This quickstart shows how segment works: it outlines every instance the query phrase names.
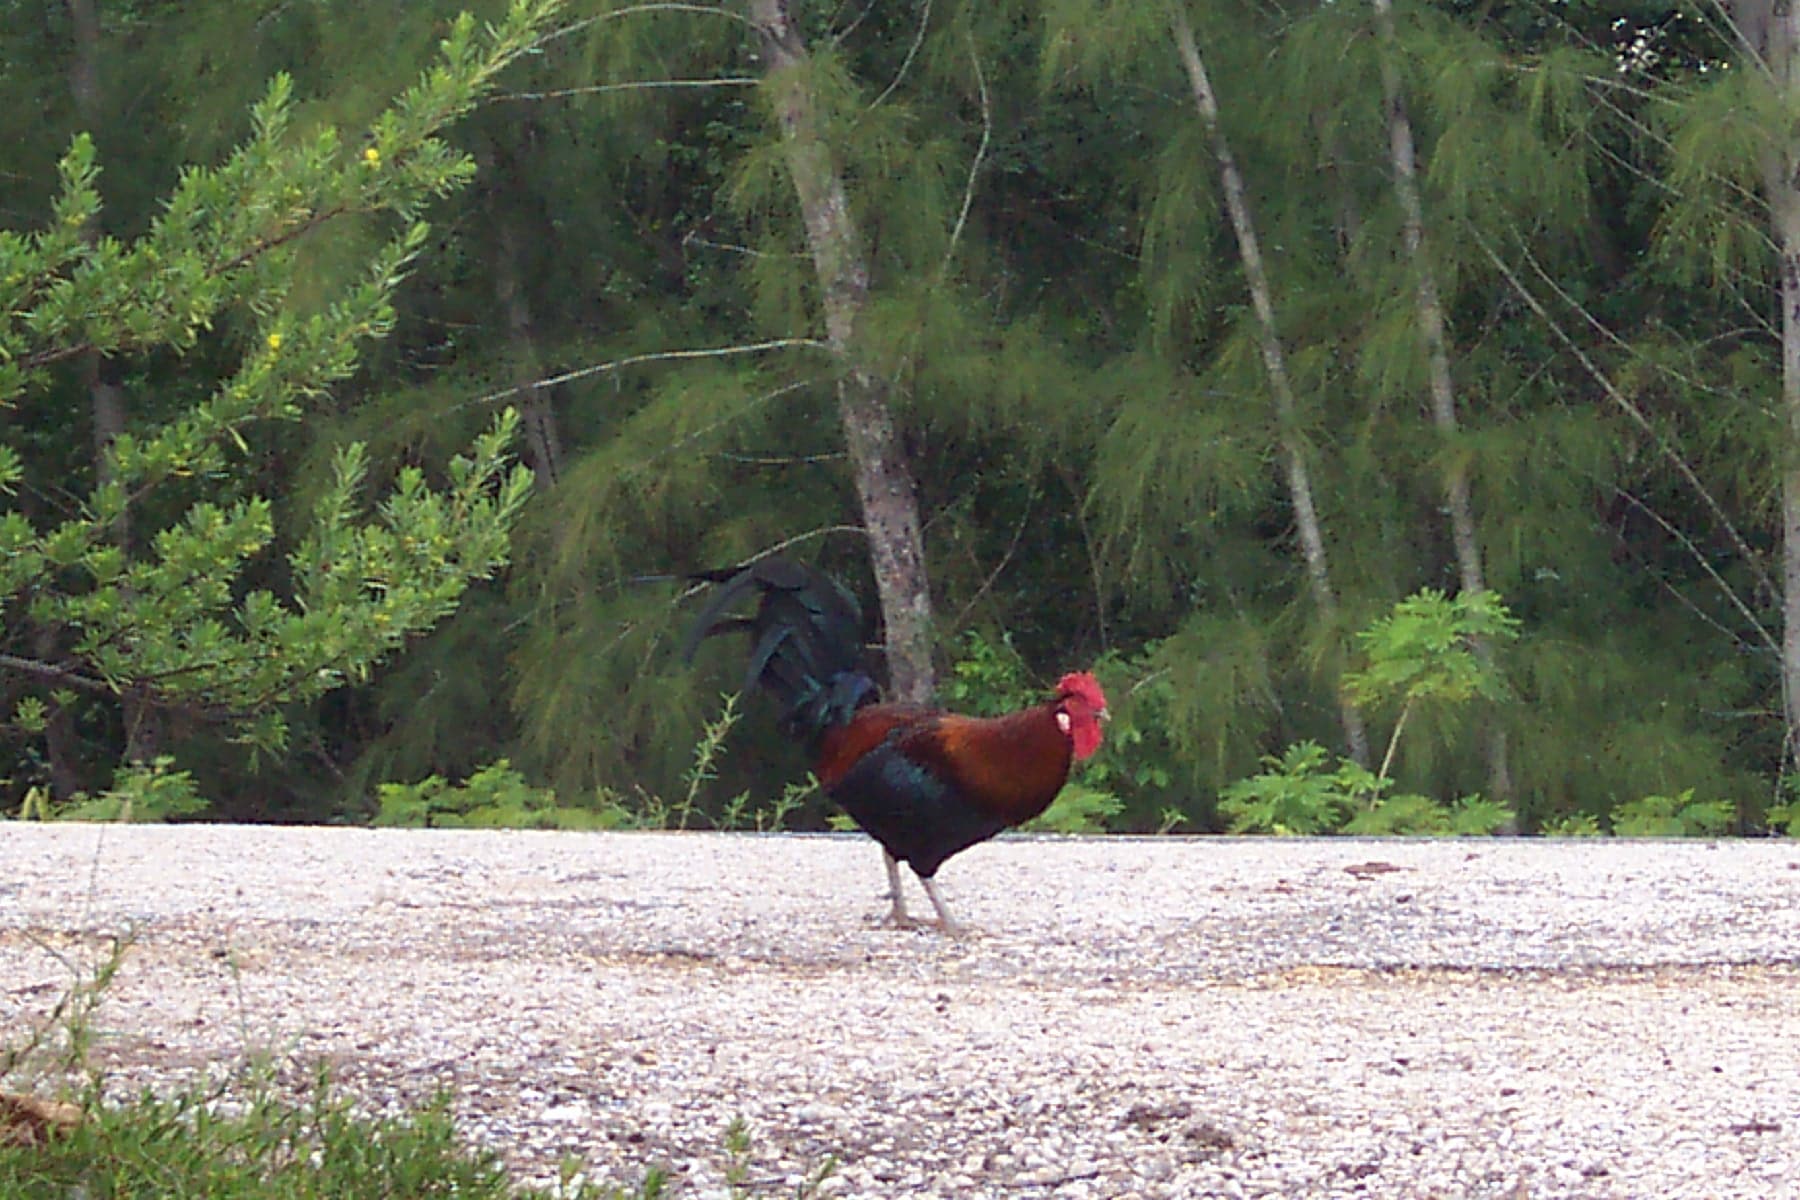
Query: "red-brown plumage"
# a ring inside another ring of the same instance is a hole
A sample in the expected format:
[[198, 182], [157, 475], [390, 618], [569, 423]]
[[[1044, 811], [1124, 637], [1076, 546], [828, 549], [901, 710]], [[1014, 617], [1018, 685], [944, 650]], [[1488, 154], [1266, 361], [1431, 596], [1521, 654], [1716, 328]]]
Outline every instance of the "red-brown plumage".
[[828, 794], [867, 832], [880, 841], [892, 859], [907, 862], [922, 879], [929, 880], [944, 860], [968, 847], [1042, 814], [1065, 784], [1072, 762], [1098, 749], [1105, 698], [1090, 674], [1066, 675], [1052, 700], [1000, 717], [980, 718], [903, 705], [869, 705], [819, 734], [814, 768]]
[[900, 754], [940, 772], [968, 804], [1001, 820], [1008, 827], [1020, 825], [1043, 813], [1067, 781], [1072, 757], [1070, 738], [1057, 726], [1055, 714], [1058, 703], [1054, 701], [996, 718], [976, 718], [944, 713], [904, 735], [897, 749]]
[[825, 788], [833, 788], [857, 761], [883, 741], [892, 730], [936, 716], [933, 710], [917, 706], [897, 704], [875, 704], [858, 710], [848, 724], [829, 728], [823, 732], [814, 756], [814, 773]]

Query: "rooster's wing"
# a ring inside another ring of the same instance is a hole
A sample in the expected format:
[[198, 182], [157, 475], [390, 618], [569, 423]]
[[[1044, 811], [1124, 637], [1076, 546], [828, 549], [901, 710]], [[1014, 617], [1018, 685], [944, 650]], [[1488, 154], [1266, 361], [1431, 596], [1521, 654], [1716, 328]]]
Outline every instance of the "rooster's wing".
[[947, 772], [920, 753], [933, 731], [927, 723], [894, 729], [827, 788], [828, 794], [895, 859], [907, 863], [920, 878], [930, 879], [947, 858], [1002, 831], [1007, 821], [974, 805]]

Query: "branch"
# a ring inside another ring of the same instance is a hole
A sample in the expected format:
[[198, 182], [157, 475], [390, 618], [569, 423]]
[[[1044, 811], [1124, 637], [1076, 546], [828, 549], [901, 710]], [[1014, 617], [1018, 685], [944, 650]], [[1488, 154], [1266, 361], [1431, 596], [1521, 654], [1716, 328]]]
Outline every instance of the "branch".
[[809, 257], [801, 252], [781, 252], [775, 253], [737, 244], [713, 241], [690, 229], [682, 238], [681, 245], [684, 250], [690, 246], [694, 246], [739, 254], [751, 258], [782, 257], [803, 261]]
[[205, 276], [210, 279], [227, 273], [250, 262], [271, 250], [276, 249], [308, 233], [329, 221], [348, 214], [353, 211], [349, 204], [342, 204], [314, 213], [291, 228], [270, 238], [259, 239], [235, 256], [209, 268]]
[[713, 457], [754, 466], [780, 466], [813, 465], [824, 462], [842, 460], [848, 455], [846, 451], [825, 452], [803, 455], [755, 455], [735, 452], [719, 451], [714, 453]]
[[1081, 535], [1088, 562], [1094, 594], [1095, 608], [1102, 648], [1111, 647], [1107, 615], [1105, 582], [1100, 557], [1086, 513], [1087, 506], [1067, 465], [1059, 464], [1056, 468], [1071, 499], [1071, 511]]
[[647, 353], [576, 369], [553, 377], [532, 381], [468, 400], [454, 406], [453, 411], [506, 399], [522, 393], [555, 386], [594, 375], [615, 371], [649, 362], [726, 357], [792, 347], [830, 349], [829, 344], [812, 338], [783, 338], [741, 345], [693, 350], [679, 350]]
[[831, 38], [833, 43], [840, 45], [863, 23], [878, 4], [880, 0], [870, 0], [853, 19]]
[[870, 111], [880, 106], [898, 87], [908, 72], [925, 36], [931, 14], [931, 0], [925, 0], [914, 38], [901, 64], [894, 77], [883, 91], [869, 106]]
[[1403, 706], [1392, 733], [1377, 776], [1384, 779], [1390, 778], [1389, 771], [1397, 749], [1397, 745], [1413, 705], [1413, 700], [1410, 696]]
[[780, 386], [752, 399], [740, 407], [678, 439], [639, 464], [640, 469], [646, 468], [670, 454], [731, 423], [755, 408], [786, 395], [812, 386], [821, 380], [814, 378], [805, 378]]
[[546, 34], [534, 44], [537, 48], [597, 24], [623, 17], [655, 12], [682, 12], [722, 17], [755, 28], [755, 24], [743, 15], [723, 7], [688, 3], [662, 2], [635, 5], [598, 14]]
[[983, 122], [982, 136], [967, 177], [962, 205], [952, 231], [939, 272], [939, 283], [945, 278], [971, 209], [976, 180], [986, 155], [991, 140], [992, 124], [990, 99], [972, 33], [969, 37], [971, 59], [978, 88]]
[[[976, 606], [989, 591], [1009, 564], [1017, 549], [1038, 497], [1038, 490], [1034, 487], [1021, 508], [1020, 516], [1007, 546], [999, 561], [956, 616], [951, 624], [951, 630], [960, 630]], [[979, 571], [981, 565], [974, 552], [974, 548], [970, 545], [967, 552], [971, 562]]]
[[620, 83], [573, 87], [541, 92], [496, 93], [487, 103], [506, 101], [539, 101], [622, 91], [657, 89], [702, 88], [729, 86], [755, 86], [762, 81], [755, 77], [721, 77], [711, 78], [631, 81]]
[[[1701, 550], [1684, 531], [1678, 528], [1632, 493], [1614, 485], [1617, 493], [1636, 509], [1648, 517], [1669, 535], [1679, 541], [1706, 575], [1710, 577], [1729, 602], [1757, 633], [1772, 653], [1779, 657], [1782, 650], [1775, 637], [1712, 565]], [[1742, 642], [1741, 636], [1719, 624], [1716, 620], [1703, 611], [1657, 572], [1657, 581], [1699, 617], [1735, 641]]]
[[[1626, 396], [1547, 311], [1540, 300], [1524, 286], [1512, 269], [1478, 232], [1471, 230], [1470, 236], [1507, 280], [1514, 290], [1572, 355], [1609, 398], [1646, 434], [1718, 521], [1736, 550], [1761, 585], [1773, 592], [1779, 592], [1723, 509], [1692, 468], [1633, 401]], [[1565, 294], [1540, 269], [1539, 274], [1593, 326], [1611, 338], [1616, 336]]]
[[1765, 76], [1774, 82], [1774, 72], [1760, 49], [1740, 23], [1734, 19], [1727, 5], [1720, 0], [1713, 0], [1707, 7], [1715, 9], [1732, 38], [1740, 44], [1747, 59], [1760, 69]]
[[[210, 280], [229, 273], [339, 217], [355, 211], [346, 203], [315, 213], [293, 227], [271, 237], [259, 238], [230, 258], [211, 264], [205, 269], [203, 277]], [[32, 371], [101, 349], [94, 342], [85, 341], [25, 355], [19, 361], [25, 370]], [[156, 335], [156, 342], [143, 342], [127, 339], [112, 347], [111, 351], [125, 350], [162, 343], [161, 335]], [[160, 319], [167, 316], [173, 305], [166, 301], [153, 315]]]
[[115, 694], [118, 689], [107, 681], [84, 675], [68, 667], [39, 660], [23, 658], [8, 654], [0, 654], [0, 668], [66, 684], [83, 690]]

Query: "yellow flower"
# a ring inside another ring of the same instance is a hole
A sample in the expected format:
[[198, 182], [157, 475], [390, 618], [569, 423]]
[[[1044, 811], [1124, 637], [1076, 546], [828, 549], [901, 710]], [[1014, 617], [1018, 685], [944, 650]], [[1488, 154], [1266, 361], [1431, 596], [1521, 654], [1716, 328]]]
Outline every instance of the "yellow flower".
[[371, 146], [364, 149], [363, 155], [364, 161], [370, 168], [379, 167], [381, 159], [380, 151], [375, 146]]
[[281, 332], [270, 332], [267, 336], [267, 346], [270, 351], [278, 351], [282, 345], [283, 338]]

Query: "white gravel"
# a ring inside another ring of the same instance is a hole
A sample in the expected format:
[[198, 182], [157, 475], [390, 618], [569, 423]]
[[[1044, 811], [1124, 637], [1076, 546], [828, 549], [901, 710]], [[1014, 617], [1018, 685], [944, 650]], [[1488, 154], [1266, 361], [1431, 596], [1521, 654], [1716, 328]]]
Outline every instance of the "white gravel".
[[540, 1183], [570, 1154], [596, 1179], [629, 1185], [653, 1162], [674, 1170], [679, 1197], [723, 1195], [723, 1129], [739, 1115], [750, 1124], [760, 1194], [785, 1195], [830, 1155], [842, 1163], [821, 1194], [832, 1197], [1509, 1197], [1800, 1197], [1800, 843], [1004, 839], [958, 856], [941, 875], [948, 898], [976, 934], [963, 941], [878, 927], [882, 875], [875, 846], [861, 837], [508, 833], [198, 826], [50, 826], [0, 824], [0, 1045], [46, 1013], [70, 980], [62, 958], [94, 962], [108, 936], [135, 929], [136, 942], [101, 1012], [99, 1056], [123, 1087], [167, 1083], [270, 1056], [296, 1081], [322, 1059], [371, 1108], [417, 1102], [447, 1088], [466, 1132]]

